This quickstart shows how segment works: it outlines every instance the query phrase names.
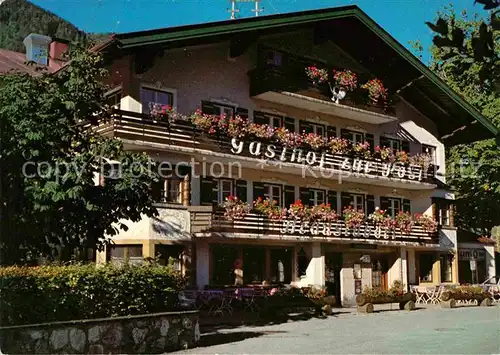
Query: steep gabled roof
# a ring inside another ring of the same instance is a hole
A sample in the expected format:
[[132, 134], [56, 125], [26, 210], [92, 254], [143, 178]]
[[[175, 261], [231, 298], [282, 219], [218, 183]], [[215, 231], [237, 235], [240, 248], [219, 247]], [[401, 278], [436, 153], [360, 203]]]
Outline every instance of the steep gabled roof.
[[332, 8], [276, 15], [175, 27], [153, 30], [118, 34], [113, 37], [120, 48], [133, 51], [138, 48], [164, 46], [168, 47], [181, 46], [199, 43], [214, 43], [222, 40], [233, 39], [237, 36], [252, 36], [307, 27], [320, 28], [326, 36], [375, 75], [388, 83], [393, 92], [399, 90], [399, 95], [436, 123], [440, 137], [449, 145], [464, 143], [487, 138], [499, 137], [499, 131], [493, 124], [473, 107], [388, 33], [356, 6], [345, 6]]

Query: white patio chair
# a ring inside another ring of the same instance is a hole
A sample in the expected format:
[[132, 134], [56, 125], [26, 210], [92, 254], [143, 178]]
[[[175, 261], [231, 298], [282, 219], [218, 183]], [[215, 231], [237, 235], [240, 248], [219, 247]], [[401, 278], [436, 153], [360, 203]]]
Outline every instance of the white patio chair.
[[426, 289], [425, 287], [419, 287], [421, 286], [414, 288], [414, 291], [416, 295], [416, 303], [419, 304], [428, 304], [428, 301]]
[[436, 287], [428, 287], [427, 286], [426, 291], [428, 298], [428, 304], [438, 304], [439, 302], [439, 300], [437, 296], [438, 294], [438, 288]]

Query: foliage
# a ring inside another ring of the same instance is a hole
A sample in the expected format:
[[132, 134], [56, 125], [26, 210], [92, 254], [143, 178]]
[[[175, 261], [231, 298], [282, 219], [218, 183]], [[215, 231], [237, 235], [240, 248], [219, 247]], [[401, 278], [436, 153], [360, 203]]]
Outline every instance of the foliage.
[[375, 224], [379, 224], [378, 225], [382, 224], [387, 217], [386, 215], [386, 211], [383, 210], [377, 207], [376, 207], [375, 211], [368, 216], [368, 220], [369, 220]]
[[343, 216], [345, 224], [348, 229], [358, 228], [359, 227], [363, 224], [365, 217], [364, 211], [353, 209], [350, 205], [343, 210]]
[[344, 90], [351, 91], [355, 90], [357, 87], [357, 75], [350, 70], [346, 69], [348, 70], [336, 71], [338, 70], [333, 70], [333, 76], [332, 80], [335, 84], [335, 85], [340, 87], [344, 89]]
[[314, 150], [318, 150], [324, 148], [326, 141], [324, 137], [323, 136], [312, 133], [304, 133], [303, 136], [302, 142], [308, 145]]
[[386, 162], [390, 162], [392, 163], [396, 161], [396, 157], [395, 157], [393, 149], [389, 147], [384, 147], [376, 146], [375, 148], [375, 152], [374, 156], [381, 159], [382, 161]]
[[301, 146], [303, 141], [303, 136], [297, 133], [293, 132], [289, 132], [286, 128], [282, 127], [278, 128], [277, 128], [275, 132], [276, 140], [278, 143], [285, 147], [290, 148]]
[[32, 33], [36, 33], [46, 35], [55, 38], [59, 38], [71, 41], [83, 40], [86, 39], [86, 34], [67, 21], [50, 12], [39, 7], [26, 0], [6, 0], [0, 4], [0, 48], [2, 48], [18, 52], [25, 52], [23, 41], [25, 37]]
[[331, 206], [328, 202], [327, 204], [321, 203], [323, 204], [317, 205], [312, 207], [310, 211], [310, 219], [314, 221], [320, 221], [333, 222], [337, 220], [338, 218], [336, 211], [331, 209]]
[[327, 292], [326, 288], [323, 287], [319, 288], [313, 287], [309, 287], [311, 288], [307, 288], [307, 289], [304, 293], [307, 298], [315, 300], [320, 300], [327, 296]]
[[240, 219], [244, 218], [249, 211], [249, 207], [248, 204], [240, 200], [235, 196], [228, 196], [222, 205], [225, 210], [224, 217], [229, 220], [233, 220]]
[[[1, 240], [2, 263], [14, 263], [36, 258], [40, 255], [52, 257], [61, 249], [71, 252], [78, 248], [101, 248], [106, 242], [103, 237], [116, 235], [120, 229], [127, 229], [121, 220], [139, 221], [145, 215], [153, 217], [156, 213], [149, 187], [156, 179], [155, 165], [145, 153], [126, 152], [119, 140], [103, 137], [90, 128], [109, 117], [110, 108], [105, 103], [104, 93], [108, 90], [101, 82], [106, 73], [102, 68], [102, 60], [99, 54], [76, 50], [71, 52], [72, 61], [65, 69], [54, 75], [43, 74], [34, 77], [21, 73], [13, 73], [0, 76], [0, 116], [1, 146], [0, 155], [2, 162], [1, 179], [0, 203], [2, 207]], [[111, 167], [106, 158], [120, 162], [117, 178], [107, 178], [104, 185], [96, 185], [93, 178], [101, 172], [106, 176], [110, 177]]]
[[147, 263], [143, 265], [132, 265], [126, 264], [120, 267], [112, 265], [98, 266], [94, 264], [80, 265], [31, 267], [12, 267], [0, 268], [1, 318], [2, 325], [29, 324], [82, 319], [120, 316], [169, 311], [174, 308], [178, 293], [185, 284], [185, 279], [171, 268]]
[[243, 118], [238, 115], [237, 115], [233, 118], [229, 118], [227, 130], [227, 134], [232, 138], [241, 138], [245, 136], [246, 132], [247, 124], [248, 124], [247, 120]]
[[366, 83], [361, 86], [361, 88], [368, 90], [368, 94], [370, 99], [373, 104], [383, 103], [387, 102], [388, 98], [388, 90], [384, 86], [380, 79], [375, 78], [370, 80]]
[[[438, 13], [439, 20], [431, 26], [438, 33], [431, 48], [432, 58], [430, 66], [451, 88], [463, 95], [465, 99], [500, 128], [500, 92], [498, 84], [500, 62], [498, 56], [500, 52], [500, 30], [498, 26], [498, 13], [491, 12], [490, 21], [485, 21], [476, 16], [472, 17], [464, 11], [459, 17], [451, 6]], [[447, 151], [447, 181], [456, 191], [457, 202], [455, 224], [460, 228], [479, 234], [488, 234], [493, 227], [500, 224], [500, 206], [497, 202], [500, 198], [500, 149], [493, 139], [456, 146]], [[483, 0], [477, 2], [492, 10], [498, 6], [498, 2]]]
[[379, 287], [370, 287], [366, 286], [363, 290], [362, 294], [370, 299], [391, 298], [404, 295], [405, 291], [404, 286], [401, 281], [395, 280], [389, 290], [384, 290]]
[[308, 219], [310, 213], [309, 209], [304, 206], [301, 200], [297, 200], [292, 204], [291, 204], [288, 210], [290, 217], [300, 220], [304, 220]]
[[359, 156], [369, 159], [371, 156], [370, 148], [370, 144], [367, 142], [363, 142], [365, 143], [357, 143], [353, 148], [354, 152]]
[[415, 216], [415, 220], [417, 224], [421, 225], [427, 233], [433, 233], [437, 231], [437, 225], [438, 225], [434, 218], [431, 217], [423, 214], [416, 214]]
[[407, 163], [411, 160], [409, 160], [410, 157], [408, 153], [402, 150], [397, 150], [395, 153], [395, 157], [396, 161], [403, 163]]
[[500, 89], [498, 79], [500, 76], [500, 59], [498, 49], [498, 42], [500, 27], [500, 9], [496, 9], [500, 6], [499, 0], [476, 0], [477, 3], [483, 4], [485, 10], [492, 10], [488, 19], [486, 20], [476, 18], [472, 21], [467, 23], [462, 20], [455, 21], [455, 15], [440, 14], [435, 24], [426, 21], [427, 26], [436, 34], [433, 39], [433, 44], [441, 52], [440, 59], [449, 63], [459, 63], [464, 71], [475, 68], [476, 74], [476, 82], [482, 86], [487, 85], [496, 86], [497, 90]]

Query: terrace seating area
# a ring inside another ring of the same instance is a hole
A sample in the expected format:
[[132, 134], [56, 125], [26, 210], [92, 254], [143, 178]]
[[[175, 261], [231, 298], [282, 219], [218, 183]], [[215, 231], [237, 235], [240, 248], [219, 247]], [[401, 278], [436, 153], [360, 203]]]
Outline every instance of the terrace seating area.
[[[445, 291], [457, 289], [461, 286], [457, 284], [440, 284], [442, 285], [430, 286], [410, 286], [410, 292], [416, 293], [416, 304], [423, 305], [436, 305], [440, 304], [443, 300], [443, 294]], [[500, 288], [498, 287], [494, 288], [485, 289], [483, 290], [487, 292], [491, 295], [492, 303], [495, 304], [500, 304]], [[478, 299], [474, 299], [457, 299], [456, 302], [459, 305], [479, 305]]]

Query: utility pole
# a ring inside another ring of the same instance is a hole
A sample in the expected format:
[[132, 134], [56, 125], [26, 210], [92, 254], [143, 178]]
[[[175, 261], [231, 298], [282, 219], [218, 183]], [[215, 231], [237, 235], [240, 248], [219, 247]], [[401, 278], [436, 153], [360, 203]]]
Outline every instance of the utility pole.
[[255, 8], [250, 11], [255, 12], [255, 17], [259, 16], [260, 11], [261, 12], [265, 10], [263, 8], [259, 8], [259, 4], [260, 0], [230, 0], [231, 4], [231, 8], [227, 11], [231, 13], [231, 15], [230, 19], [234, 19], [236, 18], [235, 14], [239, 12], [239, 9], [236, 8], [236, 3], [239, 2], [254, 2], [255, 4]]

